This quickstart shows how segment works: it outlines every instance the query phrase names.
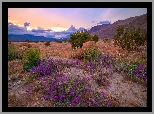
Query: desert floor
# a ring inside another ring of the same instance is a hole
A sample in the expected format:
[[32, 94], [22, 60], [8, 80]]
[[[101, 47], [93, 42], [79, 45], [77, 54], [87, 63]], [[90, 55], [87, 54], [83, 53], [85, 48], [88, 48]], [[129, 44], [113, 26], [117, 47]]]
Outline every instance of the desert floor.
[[[30, 83], [23, 83], [23, 79], [28, 80], [30, 73], [28, 72], [21, 72], [23, 66], [23, 62], [20, 60], [15, 60], [11, 61], [8, 61], [8, 106], [11, 107], [25, 106], [28, 107], [52, 107], [53, 103], [48, 101], [48, 100], [43, 99], [41, 92], [41, 91], [35, 89], [35, 86], [42, 82], [39, 81], [41, 80], [32, 80], [28, 82]], [[115, 106], [126, 107], [146, 107], [147, 105], [147, 88], [146, 86], [139, 83], [134, 82], [128, 79], [126, 75], [122, 73], [118, 72], [113, 72], [112, 76], [109, 76], [108, 79], [110, 83], [110, 87], [101, 86], [96, 83], [91, 79], [89, 83], [93, 85], [94, 90], [99, 92], [104, 91], [106, 98], [111, 100], [114, 102]], [[70, 60], [70, 56], [73, 50], [72, 49], [70, 44], [68, 43], [64, 43], [50, 42], [50, 46], [45, 46], [43, 42], [37, 42], [39, 43], [31, 42], [30, 43], [24, 42], [12, 42], [12, 44], [16, 44], [15, 45], [20, 47], [20, 50], [24, 51], [27, 47], [29, 44], [30, 46], [39, 48], [41, 52], [41, 58], [50, 57], [52, 57], [56, 59], [69, 60]], [[110, 56], [118, 58], [119, 57], [125, 58], [129, 61], [134, 60], [139, 57], [141, 58], [145, 58], [146, 56], [146, 50], [144, 47], [140, 47], [140, 50], [133, 52], [128, 52], [123, 50], [119, 47], [115, 47], [113, 44], [113, 41], [107, 42], [106, 43], [101, 40], [96, 43], [96, 44], [101, 52], [109, 54]], [[77, 70], [72, 67], [69, 71], [67, 68], [62, 71], [66, 73], [66, 74], [71, 72], [72, 77], [73, 76], [78, 74], [82, 75], [84, 71], [83, 69], [79, 69]], [[106, 68], [101, 68], [102, 72], [106, 73], [110, 73], [112, 69]], [[32, 89], [28, 92], [24, 92], [30, 87]], [[90, 77], [88, 73], [83, 76], [88, 77]], [[15, 77], [14, 79], [11, 77]]]

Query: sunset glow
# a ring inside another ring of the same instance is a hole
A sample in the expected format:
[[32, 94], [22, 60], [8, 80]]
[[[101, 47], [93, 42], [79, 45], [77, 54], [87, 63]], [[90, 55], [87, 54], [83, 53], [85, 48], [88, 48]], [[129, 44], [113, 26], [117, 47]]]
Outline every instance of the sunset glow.
[[[72, 33], [80, 29], [85, 29], [89, 30], [91, 27], [99, 25], [106, 23], [111, 23], [111, 24], [119, 20], [123, 20], [128, 18], [130, 17], [139, 16], [144, 14], [148, 12], [146, 8], [9, 8], [8, 11], [8, 19], [9, 25], [8, 23], [9, 28], [8, 33], [11, 34], [20, 34], [18, 33], [25, 34], [31, 34], [47, 36], [58, 38], [61, 36], [68, 37]], [[60, 32], [62, 33], [60, 35], [59, 31]]]

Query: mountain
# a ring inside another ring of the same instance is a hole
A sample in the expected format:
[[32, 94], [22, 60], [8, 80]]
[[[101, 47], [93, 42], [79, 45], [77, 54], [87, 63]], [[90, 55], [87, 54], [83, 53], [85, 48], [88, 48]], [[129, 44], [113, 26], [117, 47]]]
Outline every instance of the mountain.
[[109, 38], [113, 38], [113, 37], [116, 33], [116, 27], [119, 25], [124, 27], [124, 28], [133, 26], [134, 27], [140, 27], [142, 32], [145, 31], [147, 31], [147, 14], [144, 14], [142, 15], [128, 18], [124, 20], [119, 20], [115, 22], [112, 24], [106, 25], [106, 27], [103, 23], [103, 25], [100, 25], [93, 27], [89, 30], [88, 31], [89, 34], [92, 35], [97, 34], [99, 37], [99, 39]]
[[[27, 39], [30, 41], [54, 41], [58, 39], [54, 38], [47, 38], [43, 36], [36, 36], [28, 34], [20, 35], [9, 34], [8, 37], [8, 41], [11, 42], [21, 42], [26, 40]], [[60, 38], [60, 40], [61, 40], [61, 39]]]
[[101, 30], [101, 29], [106, 27], [111, 24], [101, 24], [103, 25], [98, 25], [91, 28], [88, 32], [91, 33]]

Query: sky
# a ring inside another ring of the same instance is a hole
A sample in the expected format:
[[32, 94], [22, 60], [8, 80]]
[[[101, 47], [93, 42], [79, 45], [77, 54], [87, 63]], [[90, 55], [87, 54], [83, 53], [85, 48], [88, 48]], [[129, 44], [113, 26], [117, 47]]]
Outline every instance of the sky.
[[79, 30], [85, 28], [85, 29], [89, 29], [94, 26], [102, 24], [109, 23], [110, 21], [111, 24], [119, 20], [123, 20], [128, 18], [142, 15], [148, 12], [146, 8], [9, 8], [8, 11], [8, 33], [11, 34], [29, 34], [42, 35], [48, 37], [54, 37], [56, 38], [65, 37], [69, 34], [76, 30]]

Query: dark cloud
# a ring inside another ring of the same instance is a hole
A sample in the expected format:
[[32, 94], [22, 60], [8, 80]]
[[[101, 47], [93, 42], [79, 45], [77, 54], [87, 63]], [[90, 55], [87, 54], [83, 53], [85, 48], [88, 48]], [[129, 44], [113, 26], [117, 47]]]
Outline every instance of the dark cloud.
[[8, 31], [11, 32], [9, 31], [14, 31], [21, 32], [26, 31], [28, 30], [24, 27], [20, 27], [16, 25], [12, 24], [14, 23], [9, 22], [8, 25]]
[[29, 26], [30, 23], [26, 22], [24, 24], [25, 27]]
[[[28, 26], [27, 22], [26, 21], [26, 26], [21, 27], [17, 25], [12, 24], [14, 23], [8, 22], [8, 34], [21, 34], [19, 35], [26, 34], [32, 34], [38, 36], [42, 36], [50, 38], [69, 38], [70, 34], [71, 34], [77, 31], [78, 30], [74, 28], [76, 27], [72, 25], [67, 31], [57, 32], [54, 31], [50, 29], [46, 29], [46, 31], [44, 28], [40, 27], [36, 28], [38, 29], [33, 29], [30, 31], [27, 30], [27, 24]], [[80, 30], [85, 28], [82, 27], [79, 28]]]
[[99, 21], [101, 22], [97, 23], [98, 24], [110, 24], [110, 21]]
[[33, 32], [42, 33], [53, 31], [50, 29], [44, 30], [44, 28], [38, 27], [38, 29], [34, 29], [30, 30]]

